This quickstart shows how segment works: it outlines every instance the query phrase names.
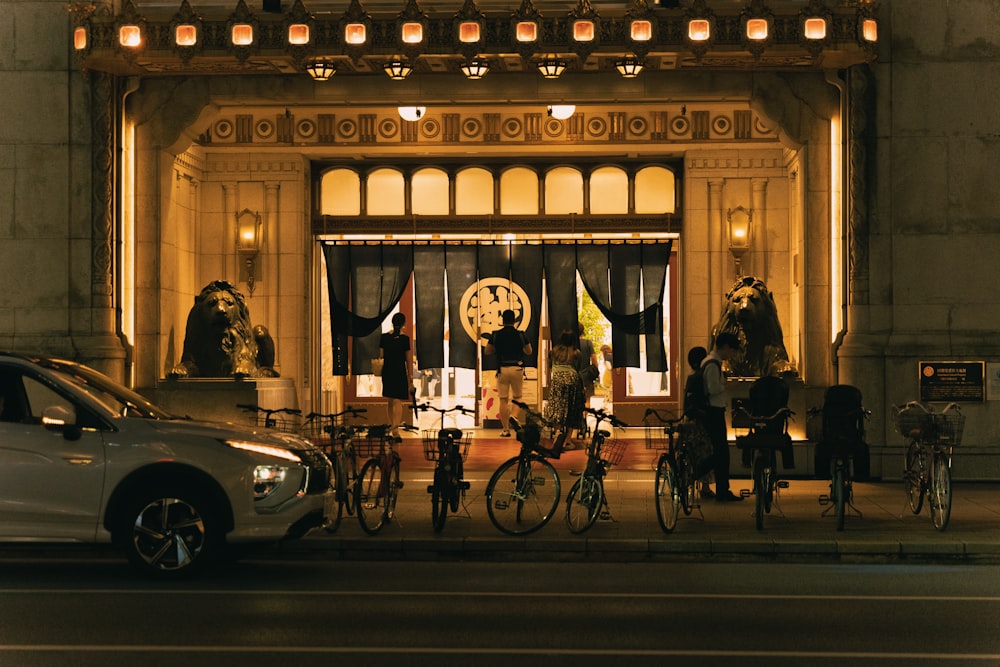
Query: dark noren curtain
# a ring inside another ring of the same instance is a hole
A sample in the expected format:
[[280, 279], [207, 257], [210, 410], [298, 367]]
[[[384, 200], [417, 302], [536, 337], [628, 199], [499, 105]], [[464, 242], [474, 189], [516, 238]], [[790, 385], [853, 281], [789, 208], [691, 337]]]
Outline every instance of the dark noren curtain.
[[447, 280], [449, 324], [449, 362], [452, 367], [465, 368], [475, 368], [479, 345], [467, 332], [465, 325], [468, 320], [468, 314], [462, 311], [462, 298], [465, 292], [476, 283], [476, 257], [477, 253], [475, 245], [446, 245], [445, 250], [445, 269]]
[[445, 366], [443, 341], [445, 337], [445, 278], [443, 257], [444, 253], [444, 246], [419, 245], [414, 247], [414, 271], [415, 329], [415, 352], [418, 369], [442, 368]]
[[[399, 300], [413, 270], [413, 249], [411, 245], [378, 244], [374, 245], [354, 245], [346, 246], [324, 245], [330, 296], [331, 330], [335, 349], [333, 375], [345, 375], [349, 372], [346, 355], [342, 353], [346, 347], [346, 337], [353, 337], [353, 373], [358, 374], [370, 373], [370, 357], [377, 355], [380, 326]], [[338, 342], [343, 342], [343, 348], [338, 352]]]
[[[647, 372], [661, 372], [666, 370], [666, 359], [662, 339], [662, 288], [647, 287], [658, 275], [662, 285], [670, 251], [671, 241], [635, 244], [577, 245], [577, 267], [586, 290], [595, 304], [612, 325], [612, 348], [615, 367], [640, 367], [638, 336], [645, 335], [647, 344]], [[656, 294], [646, 293], [642, 304], [639, 303], [640, 285]]]
[[544, 249], [544, 267], [548, 314], [551, 340], [556, 341], [563, 330], [578, 330], [578, 316], [576, 284], [576, 273], [577, 269], [576, 248], [575, 244], [545, 244]]
[[542, 277], [543, 273], [542, 246], [537, 244], [515, 244], [511, 247], [511, 278], [514, 284], [519, 285], [527, 297], [527, 302], [530, 307], [529, 311], [522, 314], [522, 323], [526, 316], [530, 318], [523, 330], [526, 337], [532, 345], [533, 351], [525, 361], [527, 367], [537, 367], [538, 342], [540, 327], [542, 296]]

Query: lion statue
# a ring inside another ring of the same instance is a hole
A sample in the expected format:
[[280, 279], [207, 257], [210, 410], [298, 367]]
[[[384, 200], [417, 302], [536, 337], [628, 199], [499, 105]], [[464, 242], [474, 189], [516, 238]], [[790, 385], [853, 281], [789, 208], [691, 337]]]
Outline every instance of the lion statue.
[[203, 288], [195, 298], [194, 305], [188, 315], [181, 361], [170, 373], [171, 378], [198, 377], [256, 377], [258, 369], [257, 347], [247, 305], [242, 294], [228, 281], [214, 281]]
[[762, 280], [748, 276], [738, 279], [727, 295], [727, 300], [721, 316], [712, 333], [712, 344], [719, 333], [726, 332], [735, 334], [740, 340], [741, 348], [728, 363], [730, 373], [738, 377], [785, 376], [797, 376], [798, 372], [790, 361], [783, 342], [783, 335], [773, 297]]

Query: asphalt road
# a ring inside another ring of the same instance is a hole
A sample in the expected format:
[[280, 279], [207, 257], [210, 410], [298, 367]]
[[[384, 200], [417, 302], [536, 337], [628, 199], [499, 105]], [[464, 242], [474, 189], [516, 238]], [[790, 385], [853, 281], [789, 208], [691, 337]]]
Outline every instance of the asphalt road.
[[246, 561], [209, 576], [172, 585], [137, 578], [116, 560], [61, 558], [0, 563], [0, 665], [7, 667], [65, 665], [372, 665], [663, 665], [949, 665], [1000, 665], [1000, 565], [721, 563], [460, 563], [284, 561], [264, 558]]

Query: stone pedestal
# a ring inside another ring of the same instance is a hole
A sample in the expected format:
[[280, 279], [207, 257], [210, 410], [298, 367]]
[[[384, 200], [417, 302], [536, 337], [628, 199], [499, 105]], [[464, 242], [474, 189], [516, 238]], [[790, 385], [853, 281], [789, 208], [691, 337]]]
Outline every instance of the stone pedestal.
[[139, 391], [154, 403], [175, 414], [199, 420], [231, 422], [251, 424], [257, 419], [255, 414], [235, 407], [239, 404], [257, 406], [268, 409], [289, 408], [299, 408], [293, 379], [282, 377], [239, 380], [220, 378], [206, 378], [165, 380], [153, 389], [144, 389]]

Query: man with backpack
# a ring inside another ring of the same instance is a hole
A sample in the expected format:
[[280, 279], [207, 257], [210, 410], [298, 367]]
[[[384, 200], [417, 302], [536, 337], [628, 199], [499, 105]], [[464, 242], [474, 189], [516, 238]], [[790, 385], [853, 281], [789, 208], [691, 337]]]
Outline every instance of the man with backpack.
[[[712, 445], [708, 438], [705, 424], [708, 405], [708, 396], [705, 390], [704, 379], [701, 364], [709, 353], [704, 347], [696, 346], [688, 351], [687, 359], [690, 371], [686, 381], [683, 406], [683, 413], [689, 424], [689, 441], [694, 461], [697, 467], [712, 465], [714, 467]], [[703, 498], [714, 498], [715, 494], [709, 486], [713, 476], [710, 470], [698, 479], [699, 495]]]
[[[735, 334], [724, 332], [716, 336], [712, 350], [702, 362], [700, 367], [707, 401], [705, 412], [704, 424], [712, 443], [713, 453], [712, 468], [715, 474], [716, 496], [717, 502], [728, 502], [741, 501], [742, 497], [731, 492], [729, 485], [729, 453], [727, 429], [725, 419], [726, 406], [728, 402], [725, 380], [722, 370], [722, 362], [727, 361], [740, 349], [739, 340]], [[701, 474], [708, 471], [704, 469]]]

